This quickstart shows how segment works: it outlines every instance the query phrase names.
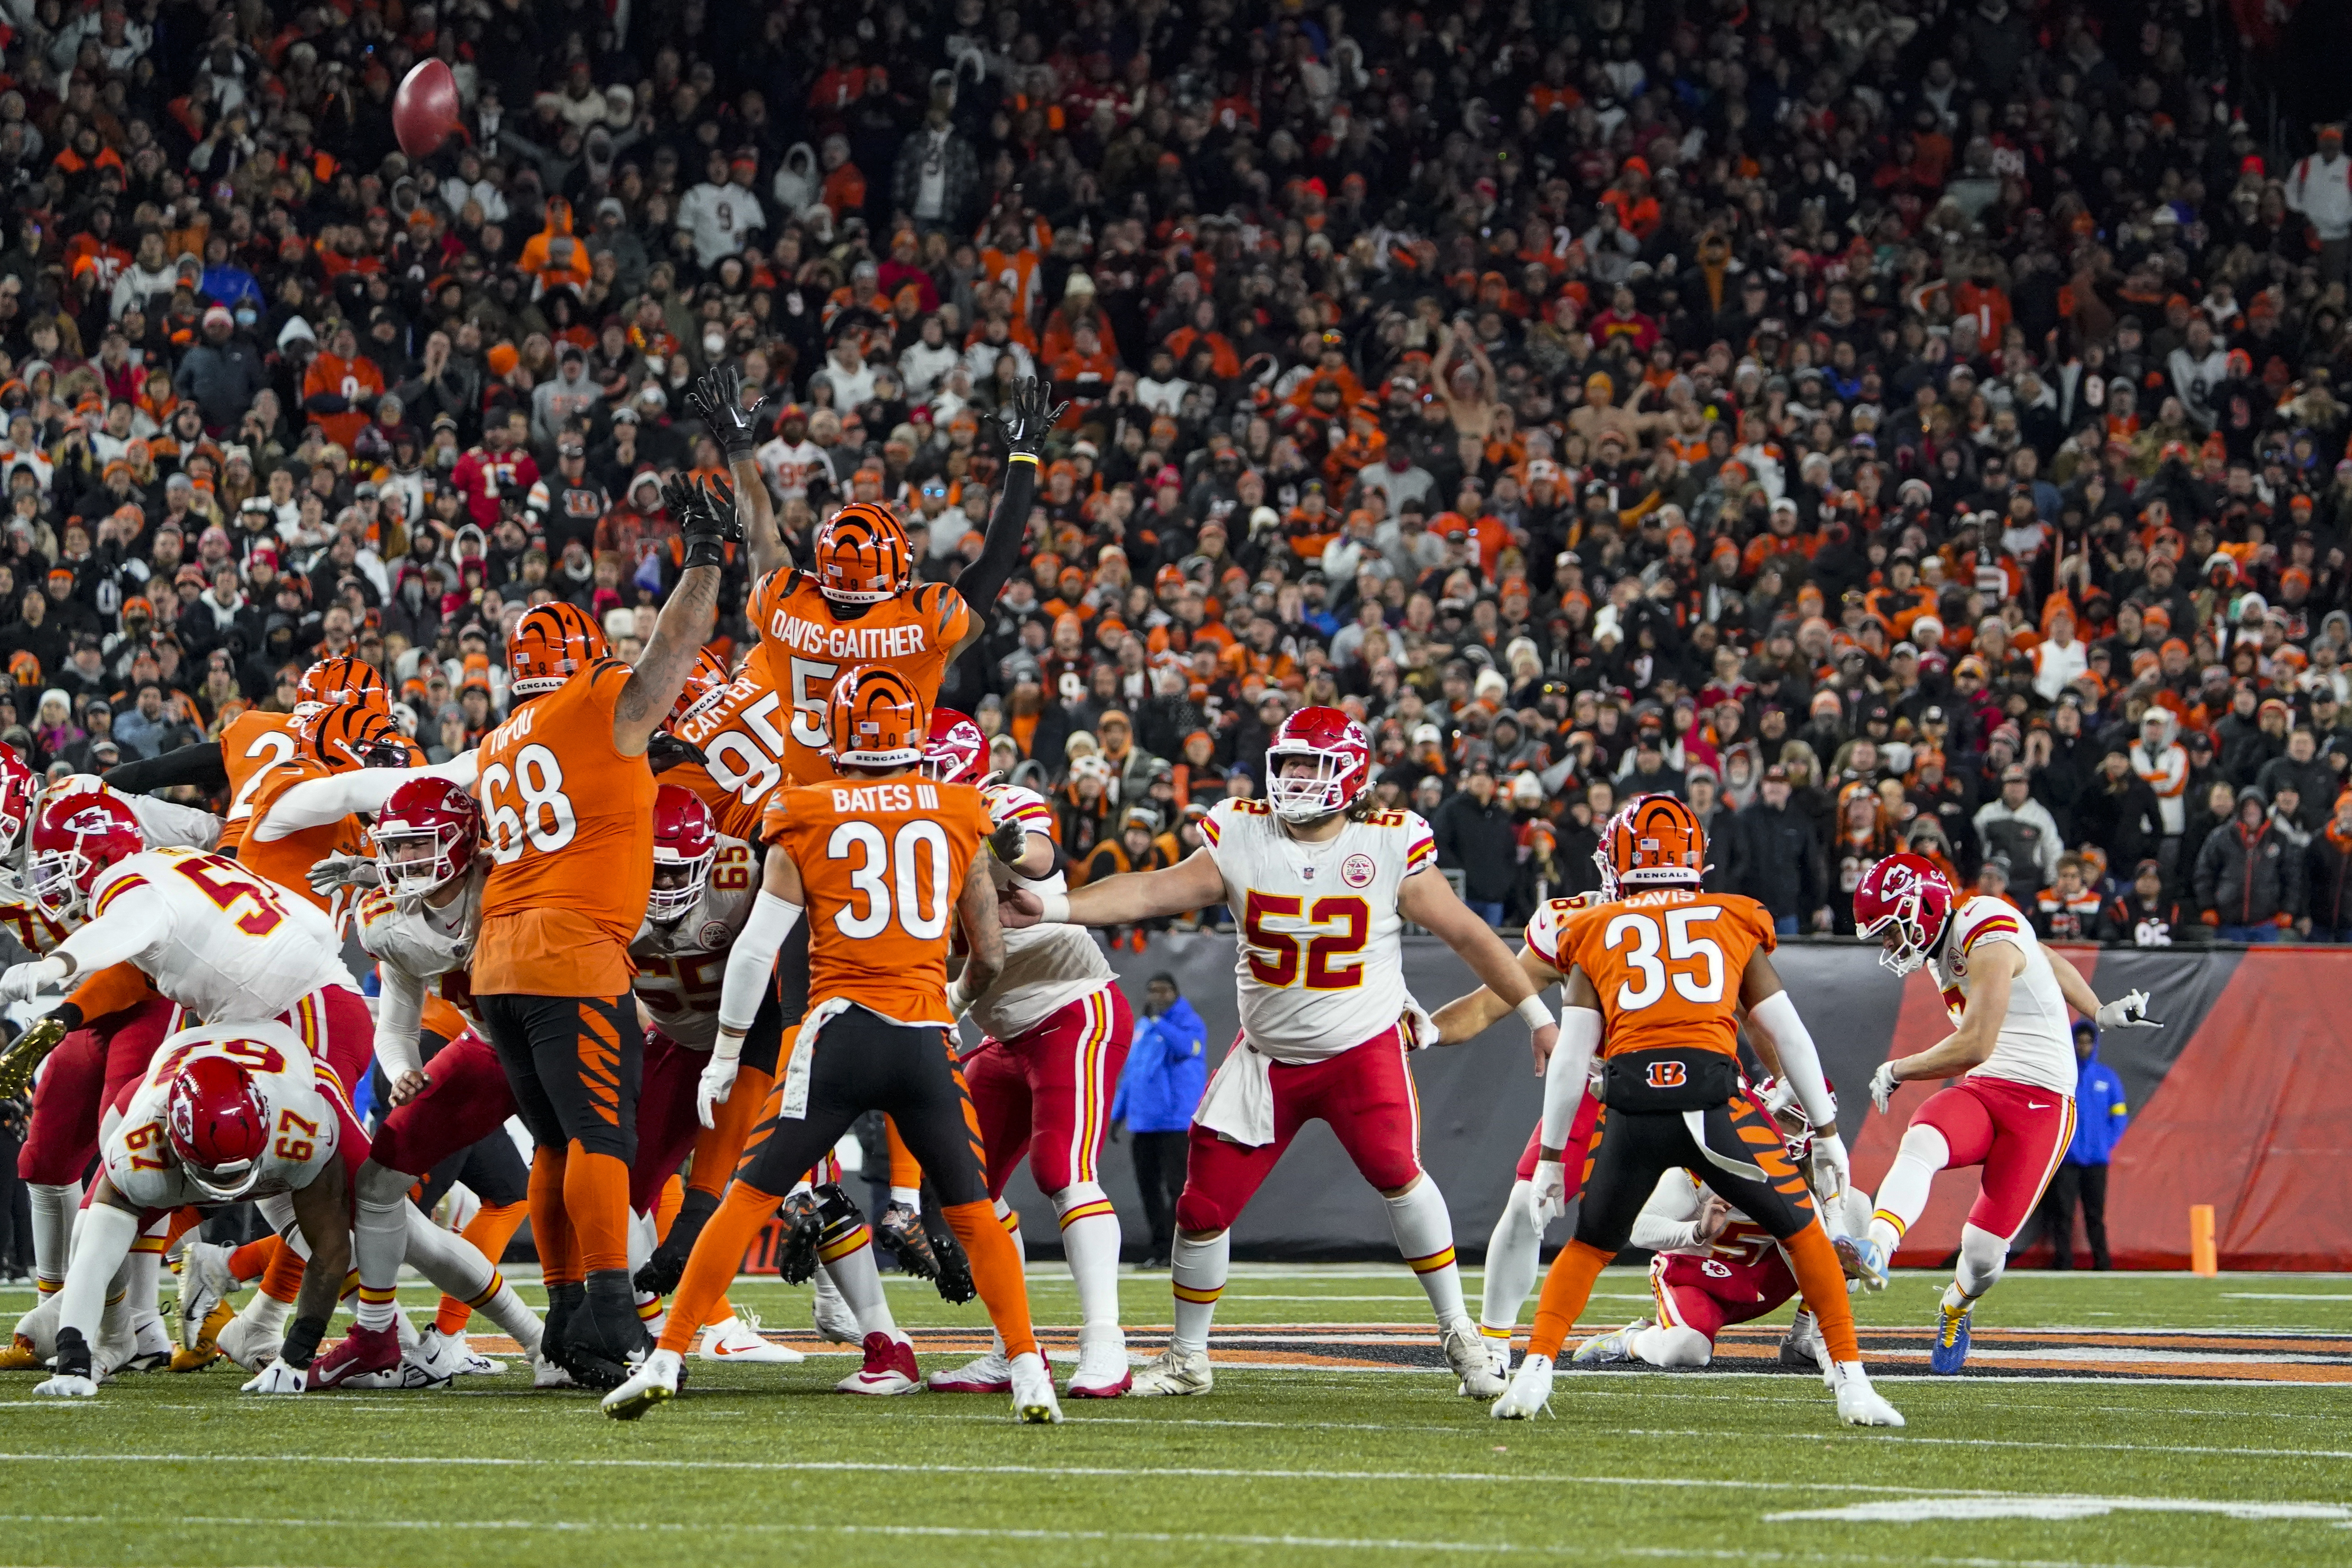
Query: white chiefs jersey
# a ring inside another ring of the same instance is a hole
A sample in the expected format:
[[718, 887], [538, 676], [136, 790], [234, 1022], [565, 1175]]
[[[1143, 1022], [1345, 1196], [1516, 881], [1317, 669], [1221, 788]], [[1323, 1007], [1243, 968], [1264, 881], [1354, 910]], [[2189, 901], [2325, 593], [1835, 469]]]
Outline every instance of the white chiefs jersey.
[[671, 1040], [698, 1050], [709, 1050], [717, 1037], [719, 1005], [729, 950], [749, 917], [756, 899], [760, 865], [751, 845], [722, 836], [702, 896], [676, 921], [658, 924], [648, 919], [642, 923], [628, 950], [636, 971], [632, 988], [658, 1030]]
[[2078, 1066], [2072, 1043], [2069, 1010], [2047, 954], [2021, 914], [2006, 900], [1974, 895], [1954, 913], [1941, 952], [1927, 963], [1955, 1023], [1963, 1018], [1971, 984], [1969, 969], [1989, 948], [2009, 945], [2023, 952], [2026, 964], [2012, 983], [2007, 1012], [1989, 1058], [1967, 1075], [2017, 1082], [2073, 1097], [2077, 1082]]
[[[1012, 1039], [1038, 1026], [1058, 1010], [1112, 984], [1117, 976], [1090, 933], [1080, 927], [1042, 924], [1004, 932], [1004, 969], [996, 983], [972, 1005], [968, 1016], [991, 1039]], [[1024, 787], [997, 783], [982, 789], [994, 827], [1017, 820], [1029, 831], [1052, 836], [1056, 823], [1044, 797]], [[1022, 887], [1043, 892], [1066, 892], [1066, 876], [1058, 868], [1041, 879], [1024, 879], [991, 855], [984, 858], [996, 888]]]
[[1202, 821], [1202, 837], [1226, 884], [1226, 900], [1241, 928], [1236, 966], [1242, 1033], [1261, 1053], [1277, 1061], [1298, 1063], [1328, 1058], [1402, 1025], [1409, 1046], [1415, 1042], [1420, 1011], [1403, 984], [1398, 896], [1405, 876], [1436, 863], [1433, 839], [1428, 823], [1411, 811], [1383, 811], [1347, 824], [1333, 839], [1310, 845], [1290, 836], [1265, 802], [1228, 799], [1218, 803]]
[[195, 1016], [208, 1020], [263, 1020], [287, 1012], [308, 993], [331, 984], [357, 989], [340, 955], [341, 942], [327, 913], [227, 858], [190, 848], [157, 848], [131, 856], [102, 872], [91, 890], [91, 921], [63, 946], [70, 953], [80, 938], [119, 920], [144, 931], [144, 942], [129, 957], [161, 994]]
[[821, 482], [830, 487], [834, 481], [834, 473], [824, 448], [804, 438], [797, 443], [786, 443], [780, 435], [757, 448], [753, 455], [756, 463], [780, 500], [806, 500], [811, 486]]
[[380, 888], [364, 893], [354, 907], [361, 945], [373, 958], [435, 990], [478, 1026], [467, 974], [478, 930], [481, 898], [488, 866], [478, 859], [469, 872], [458, 897], [436, 909], [418, 900], [403, 901]]
[[5, 929], [36, 956], [47, 956], [69, 935], [67, 928], [50, 917], [15, 879], [0, 877], [0, 929]]
[[179, 1031], [162, 1043], [146, 1077], [103, 1142], [102, 1156], [108, 1181], [130, 1202], [147, 1211], [216, 1202], [186, 1178], [171, 1147], [165, 1121], [170, 1082], [187, 1062], [205, 1057], [223, 1057], [247, 1068], [270, 1116], [269, 1142], [255, 1198], [300, 1191], [339, 1155], [344, 1119], [352, 1117], [345, 1090], [286, 1025], [266, 1022], [247, 1025], [204, 1026]]

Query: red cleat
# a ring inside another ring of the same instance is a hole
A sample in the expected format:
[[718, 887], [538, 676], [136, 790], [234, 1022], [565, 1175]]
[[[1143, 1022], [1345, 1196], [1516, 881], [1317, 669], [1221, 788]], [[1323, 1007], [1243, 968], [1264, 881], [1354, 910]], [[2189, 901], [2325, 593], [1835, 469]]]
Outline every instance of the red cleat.
[[372, 1331], [354, 1325], [341, 1341], [319, 1356], [309, 1369], [305, 1387], [312, 1391], [335, 1387], [352, 1376], [392, 1370], [401, 1365], [402, 1354], [396, 1325]]
[[864, 1366], [858, 1371], [835, 1384], [838, 1392], [873, 1395], [891, 1395], [919, 1392], [923, 1386], [910, 1343], [877, 1331], [864, 1337]]

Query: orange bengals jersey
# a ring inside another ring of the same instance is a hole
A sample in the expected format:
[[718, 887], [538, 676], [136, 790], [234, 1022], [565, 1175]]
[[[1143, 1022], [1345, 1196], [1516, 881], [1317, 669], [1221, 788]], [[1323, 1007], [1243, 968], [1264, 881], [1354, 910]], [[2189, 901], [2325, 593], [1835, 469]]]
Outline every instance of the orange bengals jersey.
[[784, 850], [800, 871], [810, 935], [809, 1008], [839, 997], [899, 1024], [952, 1026], [946, 1000], [946, 960], [956, 928], [956, 904], [970, 867], [992, 827], [991, 814], [978, 789], [967, 784], [933, 783], [911, 775], [876, 782], [842, 781], [779, 790], [770, 800], [761, 834], [767, 842]]
[[231, 804], [223, 822], [217, 853], [241, 858], [240, 848], [251, 822], [255, 795], [272, 769], [293, 762], [299, 749], [294, 715], [252, 710], [237, 717], [223, 731], [219, 743], [231, 794]]
[[341, 912], [339, 902], [313, 892], [306, 875], [316, 862], [331, 855], [364, 853], [366, 840], [364, 828], [354, 815], [270, 840], [249, 831], [289, 789], [303, 782], [331, 776], [332, 770], [311, 757], [299, 757], [257, 773], [250, 796], [251, 814], [237, 858], [240, 863], [289, 893], [336, 916]]
[[824, 752], [826, 706], [833, 683], [845, 669], [860, 665], [884, 665], [897, 670], [928, 703], [936, 700], [948, 659], [971, 626], [971, 612], [951, 586], [922, 584], [847, 619], [821, 592], [814, 578], [791, 568], [782, 568], [765, 577], [754, 591], [750, 612], [761, 641], [746, 665], [782, 695], [792, 711], [782, 758], [786, 779], [798, 784], [831, 779], [834, 770]]
[[646, 757], [623, 755], [613, 743], [614, 710], [632, 670], [619, 659], [602, 658], [556, 690], [530, 699], [483, 739], [478, 749], [480, 773], [476, 787], [492, 854], [471, 978], [475, 993], [610, 998], [629, 992], [632, 970], [626, 949], [643, 920], [653, 876], [653, 812], [657, 788]]
[[[692, 790], [710, 811], [717, 832], [727, 837], [755, 843], [760, 837], [762, 812], [769, 797], [786, 779], [787, 732], [794, 719], [754, 658], [728, 685], [707, 695], [671, 727], [675, 736], [704, 752], [708, 764], [685, 763], [665, 772], [660, 781]], [[822, 773], [803, 782], [814, 782], [832, 773], [828, 764]]]
[[1567, 923], [1561, 954], [1581, 968], [1598, 994], [1604, 1021], [1603, 1057], [1647, 1049], [1696, 1047], [1737, 1056], [1736, 1018], [1742, 975], [1752, 953], [1776, 946], [1775, 926], [1769, 912], [1752, 899], [1658, 887], [1579, 913]]

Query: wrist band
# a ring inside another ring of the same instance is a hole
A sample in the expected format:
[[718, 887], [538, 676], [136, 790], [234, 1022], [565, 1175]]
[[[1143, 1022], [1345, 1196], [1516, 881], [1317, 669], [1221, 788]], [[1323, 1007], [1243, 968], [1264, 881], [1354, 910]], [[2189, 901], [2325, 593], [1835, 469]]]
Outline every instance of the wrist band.
[[1044, 906], [1040, 923], [1055, 924], [1070, 924], [1069, 900], [1067, 894], [1049, 891], [1039, 894]]
[[1539, 994], [1531, 994], [1517, 1005], [1515, 1010], [1532, 1031], [1554, 1025], [1557, 1021]]
[[301, 1317], [293, 1320], [282, 1345], [279, 1359], [297, 1370], [307, 1370], [311, 1364], [327, 1326], [325, 1318]]
[[1034, 467], [1042, 467], [1040, 457], [1036, 454], [1014, 450], [1008, 458], [1009, 463], [1027, 462]]

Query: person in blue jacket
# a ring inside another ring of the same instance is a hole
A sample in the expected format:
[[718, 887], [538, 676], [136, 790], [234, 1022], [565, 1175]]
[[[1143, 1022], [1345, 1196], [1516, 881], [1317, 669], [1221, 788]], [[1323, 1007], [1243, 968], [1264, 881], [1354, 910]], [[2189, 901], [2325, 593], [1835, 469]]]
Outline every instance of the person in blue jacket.
[[2075, 1131], [2062, 1161], [2017, 1247], [2021, 1252], [2040, 1236], [2047, 1233], [2053, 1246], [2053, 1268], [2072, 1269], [2074, 1214], [2079, 1201], [2095, 1270], [2111, 1269], [2105, 1215], [2108, 1170], [2115, 1149], [2129, 1122], [2127, 1107], [2120, 1077], [2097, 1058], [2098, 1031], [2089, 1020], [2077, 1020], [2073, 1030], [2078, 1065]]
[[1151, 1233], [1144, 1268], [1168, 1267], [1172, 1245], [1175, 1205], [1184, 1183], [1190, 1124], [1206, 1084], [1205, 1024], [1182, 996], [1174, 976], [1163, 972], [1148, 981], [1143, 1017], [1139, 1019], [1111, 1110], [1114, 1139], [1123, 1127], [1132, 1134], [1136, 1173]]

